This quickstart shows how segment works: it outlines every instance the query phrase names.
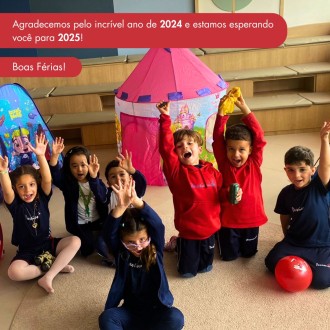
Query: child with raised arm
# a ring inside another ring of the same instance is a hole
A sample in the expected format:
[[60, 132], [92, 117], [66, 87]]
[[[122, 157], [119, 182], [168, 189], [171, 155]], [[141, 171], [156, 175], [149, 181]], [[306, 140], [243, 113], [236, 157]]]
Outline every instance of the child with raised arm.
[[146, 179], [144, 175], [133, 166], [132, 159], [132, 153], [126, 150], [125, 155], [121, 154], [118, 155], [115, 160], [110, 161], [107, 165], [105, 171], [105, 178], [107, 179], [108, 189], [109, 208], [109, 212], [116, 206], [117, 200], [116, 193], [113, 192], [111, 186], [116, 184], [117, 186], [121, 180], [123, 185], [127, 184], [132, 176], [135, 183], [136, 192], [138, 197], [143, 197], [145, 193], [147, 185]]
[[[99, 325], [101, 330], [120, 329], [143, 329], [166, 330], [178, 330], [184, 327], [184, 317], [180, 310], [173, 306], [173, 297], [170, 291], [163, 263], [164, 232], [165, 228], [159, 216], [149, 205], [136, 195], [134, 182], [131, 178], [127, 184], [123, 185], [121, 181], [111, 187], [117, 196], [117, 204], [108, 217], [105, 223], [105, 229], [111, 243], [111, 247], [116, 259], [116, 271], [106, 303], [105, 309], [99, 318]], [[122, 299], [124, 304], [119, 306]]]
[[[42, 276], [38, 281], [38, 284], [49, 293], [53, 293], [53, 279], [60, 272], [66, 272], [70, 273], [74, 271], [74, 267], [68, 264], [76, 254], [80, 247], [80, 242], [79, 238], [74, 236], [63, 238], [55, 238], [51, 236], [50, 225], [50, 217], [48, 204], [52, 194], [52, 182], [49, 167], [45, 155], [47, 142], [44, 135], [36, 136], [36, 145], [35, 149], [30, 143], [30, 148], [36, 155], [41, 170], [37, 170], [31, 165], [25, 165], [18, 167], [9, 174], [8, 163], [8, 156], [4, 157], [0, 156], [0, 182], [3, 190], [5, 203], [13, 218], [13, 225], [12, 244], [18, 246], [18, 250], [9, 267], [8, 272], [9, 278], [15, 281], [21, 281], [33, 279]], [[49, 270], [45, 273], [40, 266], [35, 265], [35, 259], [46, 254], [56, 256], [56, 257]]]
[[[219, 232], [219, 239], [221, 256], [224, 261], [229, 261], [237, 259], [239, 257], [251, 257], [257, 253], [259, 231], [259, 227], [267, 222], [267, 217], [264, 210], [261, 182], [262, 182], [261, 166], [263, 159], [263, 149], [266, 144], [263, 131], [255, 116], [251, 111], [245, 101], [241, 94], [234, 104], [243, 112], [242, 124], [233, 125], [225, 129], [229, 116], [225, 115], [222, 103], [225, 97], [220, 101], [219, 109], [214, 128], [213, 137], [213, 150], [219, 169], [223, 177], [223, 183], [221, 191], [221, 222], [222, 226]], [[235, 183], [238, 183], [241, 190], [241, 200], [231, 203], [229, 196], [230, 186]]]
[[49, 163], [54, 184], [62, 191], [64, 198], [65, 204], [64, 208], [65, 212], [65, 221], [67, 231], [81, 239], [81, 254], [86, 257], [91, 254], [96, 250], [102, 257], [107, 258], [107, 251], [103, 251], [104, 243], [103, 245], [102, 231], [103, 223], [108, 213], [107, 188], [98, 176], [100, 167], [96, 155], [91, 155], [87, 148], [83, 146], [77, 146], [70, 148], [65, 155], [62, 169], [58, 162], [59, 156], [64, 149], [64, 140], [59, 137], [54, 140], [53, 145], [51, 158]]
[[[124, 185], [128, 184], [128, 183], [132, 177], [135, 183], [137, 196], [142, 198], [145, 194], [147, 183], [145, 178], [143, 174], [139, 171], [134, 168], [132, 161], [132, 153], [126, 150], [125, 157], [123, 154], [119, 154], [116, 158], [108, 163], [105, 170], [105, 178], [107, 179], [108, 189], [109, 214], [113, 208], [114, 209], [118, 202], [116, 193], [111, 189], [112, 185], [119, 185], [119, 181]], [[110, 242], [108, 241], [108, 237], [103, 235], [104, 240], [105, 244], [102, 250], [107, 251], [107, 259], [103, 261], [110, 266], [115, 266], [115, 261], [112, 255], [111, 251]]]
[[330, 126], [330, 122], [325, 122], [320, 131], [321, 146], [320, 151], [320, 159], [317, 171], [314, 165], [314, 157], [313, 153], [309, 148], [301, 146], [296, 146], [289, 149], [284, 156], [284, 161], [285, 165], [284, 169], [291, 184], [283, 188], [278, 197], [274, 211], [279, 214], [284, 235], [284, 239], [276, 244], [265, 259], [265, 263], [268, 269], [274, 273], [278, 261], [283, 257], [292, 255], [297, 256], [305, 260], [311, 268], [313, 273], [312, 286], [317, 289], [324, 289], [330, 287], [330, 175], [330, 148], [329, 144]]
[[220, 229], [220, 189], [222, 185], [222, 175], [215, 169], [211, 163], [199, 159], [202, 149], [203, 141], [199, 133], [188, 129], [179, 129], [173, 134], [171, 130], [170, 105], [167, 101], [157, 104], [160, 115], [160, 132], [159, 149], [163, 162], [163, 170], [173, 197], [174, 209], [174, 224], [179, 234], [176, 245], [178, 261], [178, 271], [182, 277], [194, 277], [198, 273], [204, 273], [212, 270], [215, 242], [215, 233]]

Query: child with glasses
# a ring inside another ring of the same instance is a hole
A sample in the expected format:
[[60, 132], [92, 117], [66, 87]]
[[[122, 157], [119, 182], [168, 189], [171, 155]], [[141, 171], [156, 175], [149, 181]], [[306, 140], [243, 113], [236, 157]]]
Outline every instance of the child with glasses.
[[281, 258], [292, 255], [297, 256], [305, 260], [311, 268], [313, 273], [313, 278], [311, 286], [317, 289], [324, 289], [330, 287], [330, 148], [329, 144], [330, 128], [330, 122], [324, 122], [320, 132], [321, 147], [320, 152], [319, 165], [317, 169], [314, 164], [314, 154], [309, 148], [301, 146], [296, 146], [289, 149], [284, 156], [285, 170], [287, 176], [291, 183], [282, 189], [278, 196], [274, 212], [280, 214], [280, 219], [284, 236], [283, 240], [277, 243], [265, 258], [265, 263], [268, 269], [274, 273], [277, 263]]
[[[111, 186], [116, 184], [118, 185], [120, 181], [125, 186], [129, 181], [132, 177], [135, 183], [137, 196], [142, 198], [145, 193], [147, 185], [146, 179], [141, 172], [134, 168], [132, 160], [132, 153], [126, 150], [125, 154], [119, 154], [115, 159], [110, 161], [107, 165], [105, 171], [105, 177], [107, 181], [108, 186], [108, 190], [109, 214], [113, 208], [114, 209], [117, 204], [117, 197], [116, 193], [112, 190]], [[103, 262], [110, 266], [115, 266], [115, 261], [112, 255], [110, 246], [110, 242], [108, 242], [108, 237], [104, 236], [104, 245], [103, 250], [107, 252], [107, 258]]]
[[[108, 236], [116, 261], [116, 271], [106, 303], [105, 309], [99, 318], [99, 325], [101, 330], [108, 329], [133, 329], [178, 330], [183, 328], [184, 322], [184, 317], [180, 310], [172, 306], [174, 300], [170, 291], [163, 263], [164, 233], [165, 229], [161, 220], [155, 211], [136, 194], [134, 181], [130, 179], [129, 183], [125, 185], [120, 182], [111, 187], [116, 194], [118, 203], [107, 218], [104, 229]], [[118, 307], [122, 299], [124, 303]]]

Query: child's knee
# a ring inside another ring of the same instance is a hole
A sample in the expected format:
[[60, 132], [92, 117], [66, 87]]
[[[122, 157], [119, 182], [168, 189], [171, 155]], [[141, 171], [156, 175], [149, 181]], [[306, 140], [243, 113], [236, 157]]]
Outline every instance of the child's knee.
[[326, 289], [330, 287], [330, 281], [329, 274], [318, 274], [317, 272], [313, 272], [313, 277], [311, 285], [312, 288], [320, 290], [322, 289]]
[[271, 271], [273, 274], [275, 271], [276, 263], [277, 263], [279, 259], [274, 257], [272, 253], [271, 252], [266, 256], [265, 260], [265, 264], [269, 271]]
[[72, 247], [74, 247], [78, 250], [81, 246], [81, 241], [79, 237], [77, 236], [73, 236], [72, 235], [71, 240]]
[[16, 264], [14, 263], [16, 262], [12, 263], [8, 269], [7, 273], [9, 278], [14, 281], [23, 281], [27, 279], [27, 271], [28, 273], [28, 277], [30, 278], [34, 278], [39, 276], [43, 273], [42, 272], [38, 266], [32, 265], [27, 266], [29, 267], [33, 267], [32, 269], [26, 270], [26, 266], [22, 266], [20, 264]]
[[10, 266], [7, 272], [8, 276], [11, 280], [15, 281], [19, 280], [17, 278], [17, 274], [16, 270], [12, 267]]

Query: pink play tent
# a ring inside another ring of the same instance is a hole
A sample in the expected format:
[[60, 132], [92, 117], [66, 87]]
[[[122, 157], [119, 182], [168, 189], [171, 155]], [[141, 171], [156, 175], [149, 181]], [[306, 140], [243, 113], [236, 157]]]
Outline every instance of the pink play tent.
[[159, 112], [155, 104], [162, 100], [171, 101], [172, 131], [186, 127], [199, 131], [203, 136], [205, 143], [202, 158], [210, 161], [214, 160], [212, 150], [212, 133], [219, 100], [226, 92], [227, 84], [220, 75], [215, 74], [195, 55], [188, 48], [157, 48], [149, 50], [128, 78], [116, 92], [115, 102], [118, 151], [128, 150], [132, 152], [134, 166], [142, 172], [146, 177], [149, 185], [166, 185], [161, 166], [161, 158], [158, 151]]

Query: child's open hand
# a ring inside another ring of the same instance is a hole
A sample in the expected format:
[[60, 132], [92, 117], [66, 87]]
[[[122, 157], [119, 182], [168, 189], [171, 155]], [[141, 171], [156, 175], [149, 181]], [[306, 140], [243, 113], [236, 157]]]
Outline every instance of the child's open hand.
[[161, 102], [156, 104], [156, 106], [162, 115], [163, 114], [170, 115], [170, 102], [163, 101]]
[[321, 129], [320, 134], [321, 138], [328, 138], [330, 133], [330, 122], [324, 122], [324, 123]]
[[126, 155], [126, 156], [119, 154], [120, 155], [115, 158], [119, 161], [119, 166], [125, 170], [130, 174], [134, 174], [135, 172], [135, 168], [133, 167], [132, 160], [132, 153], [130, 152], [128, 153], [127, 149], [125, 153]]
[[126, 208], [130, 206], [134, 199], [136, 195], [135, 188], [135, 183], [134, 181], [131, 177], [128, 183], [124, 185], [120, 180], [118, 184], [115, 184], [111, 186], [112, 190], [116, 193], [118, 204], [118, 206], [126, 209]]
[[95, 154], [89, 156], [89, 163], [88, 165], [89, 173], [92, 178], [96, 178], [100, 167], [98, 160], [98, 159]]
[[31, 149], [36, 155], [37, 156], [44, 156], [46, 152], [46, 147], [47, 149], [48, 142], [44, 134], [39, 134], [41, 135], [36, 135], [36, 147], [33, 147], [31, 144], [29, 145]]
[[62, 153], [64, 149], [64, 139], [60, 137], [56, 137], [52, 144], [52, 152], [54, 155], [58, 155]]

